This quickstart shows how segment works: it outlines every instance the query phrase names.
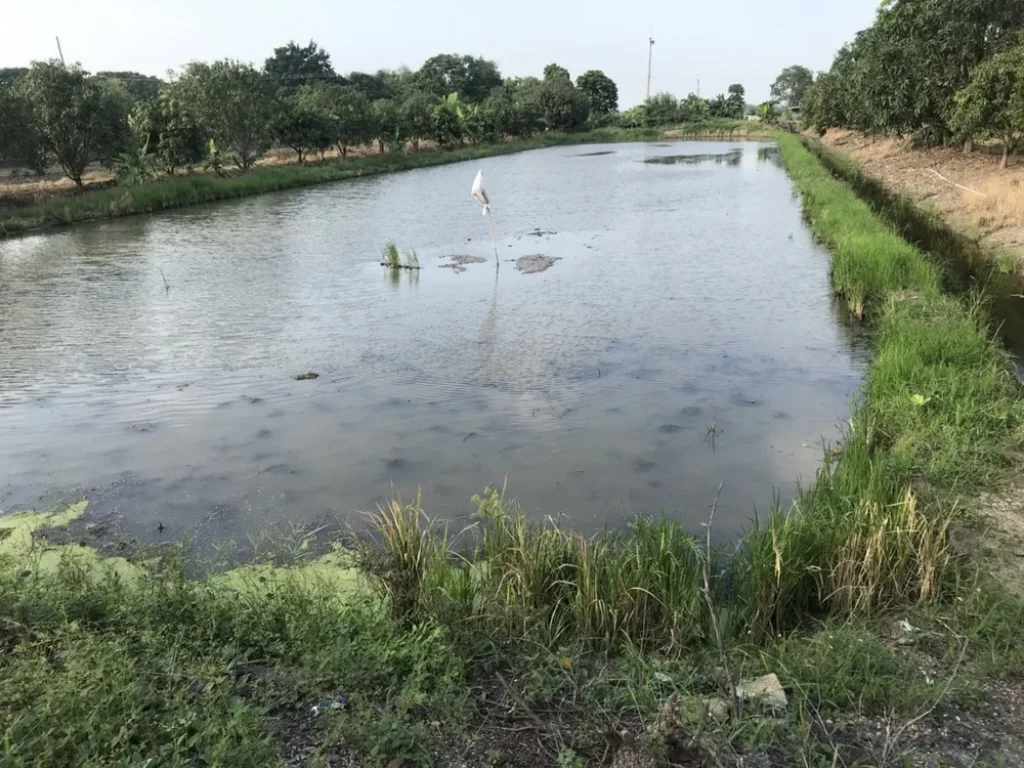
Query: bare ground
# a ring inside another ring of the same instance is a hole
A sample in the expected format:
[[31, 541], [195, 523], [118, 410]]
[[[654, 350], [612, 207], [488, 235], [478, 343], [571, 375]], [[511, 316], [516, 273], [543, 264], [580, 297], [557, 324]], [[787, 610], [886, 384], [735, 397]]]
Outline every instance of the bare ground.
[[841, 129], [831, 129], [822, 137], [823, 142], [852, 156], [868, 175], [878, 180], [891, 190], [908, 196], [926, 208], [934, 209], [955, 229], [980, 239], [983, 244], [1006, 249], [1024, 262], [1024, 162], [1018, 159], [1005, 169], [999, 169], [999, 157], [980, 149], [966, 156], [961, 148], [912, 149], [906, 139], [869, 135]]

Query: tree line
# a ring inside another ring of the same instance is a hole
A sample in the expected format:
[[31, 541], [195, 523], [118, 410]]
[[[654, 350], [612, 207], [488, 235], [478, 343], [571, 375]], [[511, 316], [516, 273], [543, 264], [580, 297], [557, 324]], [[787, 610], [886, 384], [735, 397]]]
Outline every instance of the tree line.
[[329, 54], [312, 41], [306, 46], [292, 42], [275, 49], [262, 68], [231, 60], [191, 63], [169, 82], [131, 72], [90, 73], [58, 61], [36, 62], [24, 69], [0, 69], [0, 163], [40, 172], [57, 164], [79, 187], [87, 166], [98, 161], [116, 170], [121, 183], [140, 181], [158, 172], [169, 174], [199, 165], [221, 174], [230, 163], [245, 171], [274, 146], [291, 147], [301, 162], [334, 146], [344, 159], [351, 147], [374, 143], [381, 153], [410, 145], [416, 151], [425, 139], [444, 147], [529, 136], [540, 131], [572, 131], [616, 121], [619, 93], [615, 82], [598, 69], [585, 72], [574, 81], [566, 69], [556, 64], [547, 65], [542, 77], [503, 78], [495, 62], [478, 57], [442, 53], [427, 60], [419, 70], [400, 69], [342, 75], [334, 71]]
[[662, 92], [641, 105], [620, 113], [616, 83], [600, 70], [586, 71], [573, 80], [568, 70], [554, 62], [545, 67], [541, 77], [503, 77], [494, 61], [466, 55], [444, 54], [431, 57], [419, 68], [338, 74], [325, 50], [311, 40], [306, 46], [291, 42], [274, 50], [261, 68], [231, 60], [191, 63], [167, 81], [133, 72], [88, 72], [55, 60], [33, 63], [31, 67], [0, 69], [0, 165], [22, 167], [40, 174], [56, 165], [80, 187], [87, 167], [97, 162], [115, 170], [119, 183], [129, 184], [199, 166], [222, 175], [231, 164], [246, 172], [273, 147], [291, 147], [300, 162], [334, 147], [343, 160], [352, 147], [373, 144], [380, 153], [411, 147], [416, 152], [424, 140], [445, 147], [527, 137], [546, 130], [566, 132], [603, 127], [656, 127], [718, 118], [741, 119], [748, 109], [740, 83], [710, 100], [691, 94], [683, 100]]
[[1024, 3], [1019, 0], [884, 0], [873, 25], [864, 30], [838, 52], [829, 71], [817, 74], [804, 90], [801, 103], [804, 122], [822, 130], [833, 127], [912, 136], [919, 144], [932, 145], [963, 141], [968, 152], [976, 139], [994, 139], [1003, 143], [1003, 165], [1024, 136]]

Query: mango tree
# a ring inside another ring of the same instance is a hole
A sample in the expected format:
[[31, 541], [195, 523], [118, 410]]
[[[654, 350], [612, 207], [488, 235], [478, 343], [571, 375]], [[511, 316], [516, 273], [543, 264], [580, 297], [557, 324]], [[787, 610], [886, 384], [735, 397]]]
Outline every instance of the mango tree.
[[992, 138], [1000, 140], [1003, 146], [1001, 168], [1006, 167], [1010, 153], [1014, 151], [1024, 137], [1024, 43], [1011, 51], [997, 55], [975, 68], [968, 86], [956, 94], [956, 106], [952, 121], [952, 128], [964, 138]]

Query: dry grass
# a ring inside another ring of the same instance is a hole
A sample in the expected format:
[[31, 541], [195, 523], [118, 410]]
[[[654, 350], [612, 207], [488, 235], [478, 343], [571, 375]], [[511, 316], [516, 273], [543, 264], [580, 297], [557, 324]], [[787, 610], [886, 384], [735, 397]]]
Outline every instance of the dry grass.
[[981, 195], [965, 190], [961, 192], [965, 203], [976, 215], [978, 226], [984, 230], [1007, 227], [1024, 227], [1024, 171], [1015, 173], [1012, 168], [1004, 175], [994, 176], [983, 182], [978, 191]]
[[968, 235], [980, 237], [982, 244], [1009, 251], [1024, 262], [1024, 160], [1016, 158], [1007, 169], [999, 169], [999, 155], [979, 144], [971, 155], [965, 155], [961, 147], [913, 149], [907, 139], [870, 135], [848, 130], [830, 129], [822, 139], [825, 144], [840, 150], [854, 159], [868, 176], [878, 181], [891, 191], [902, 194], [935, 211], [953, 228]]

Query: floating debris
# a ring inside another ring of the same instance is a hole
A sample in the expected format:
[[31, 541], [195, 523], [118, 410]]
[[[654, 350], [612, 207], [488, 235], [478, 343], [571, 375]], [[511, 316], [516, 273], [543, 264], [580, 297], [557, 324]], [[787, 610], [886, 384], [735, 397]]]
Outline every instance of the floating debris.
[[298, 381], [314, 380], [319, 378], [319, 374], [315, 372], [310, 371], [310, 372], [303, 373], [293, 377]]

